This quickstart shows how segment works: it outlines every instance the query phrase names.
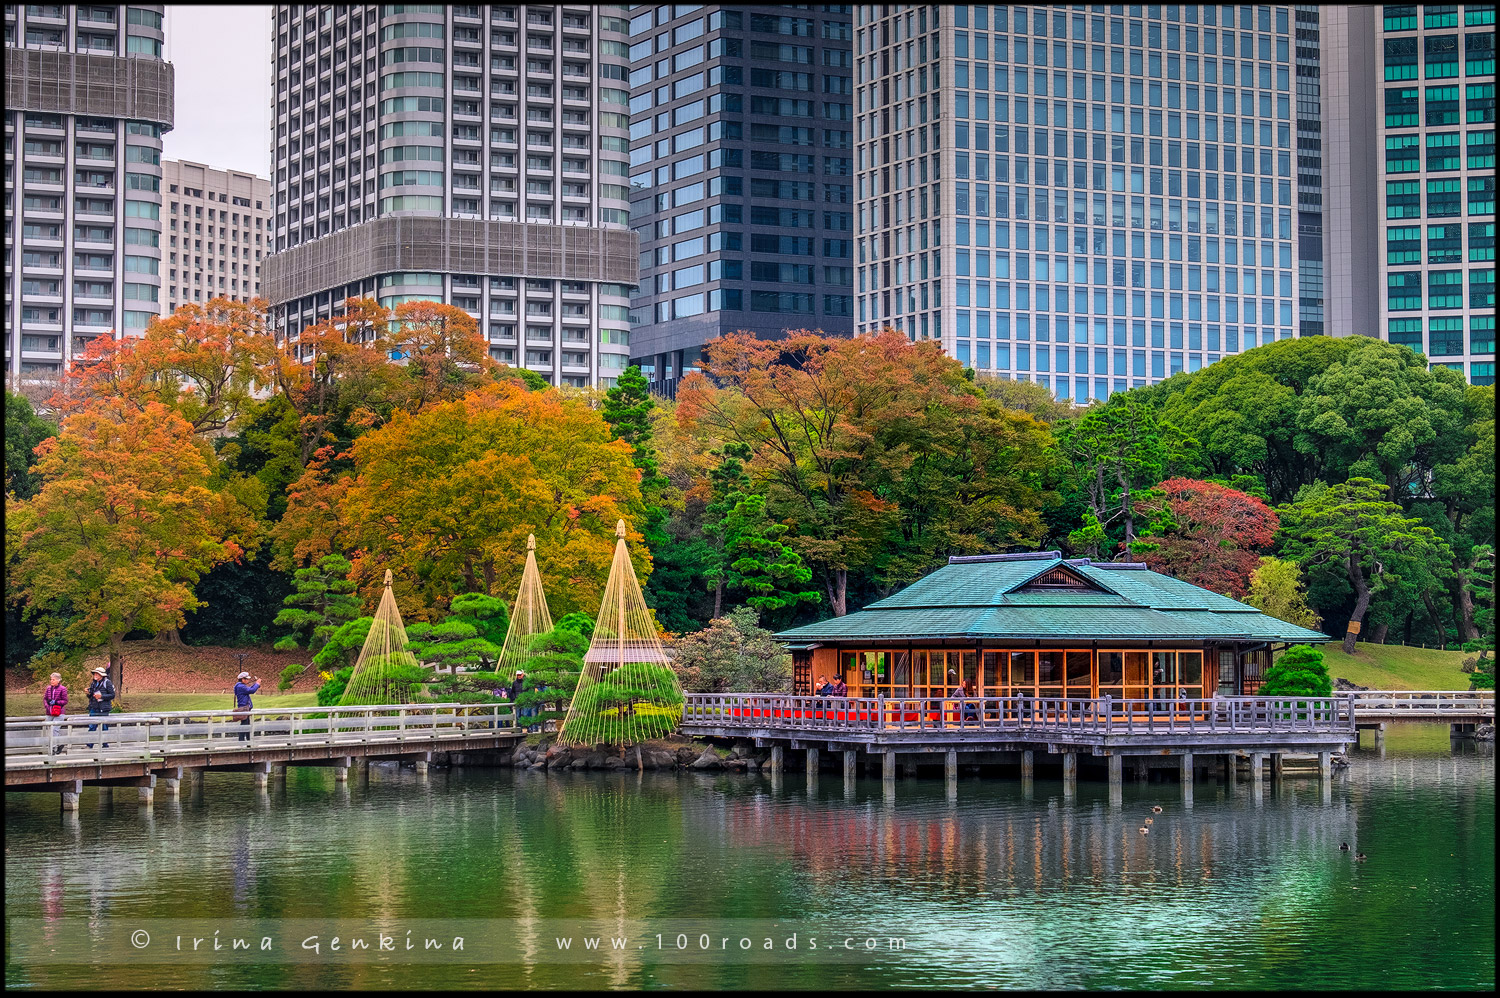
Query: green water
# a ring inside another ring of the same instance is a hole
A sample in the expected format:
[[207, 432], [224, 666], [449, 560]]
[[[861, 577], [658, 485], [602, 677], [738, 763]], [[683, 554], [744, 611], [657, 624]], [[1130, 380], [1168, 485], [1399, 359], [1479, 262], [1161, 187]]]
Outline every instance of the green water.
[[[58, 988], [852, 988], [856, 987], [1486, 989], [1494, 986], [1495, 761], [1392, 734], [1385, 757], [1362, 750], [1324, 795], [1316, 780], [1290, 780], [1259, 795], [1199, 781], [1189, 807], [1176, 783], [1126, 784], [1122, 808], [1112, 809], [1104, 785], [1085, 781], [1067, 798], [1059, 781], [963, 778], [951, 797], [941, 779], [900, 780], [891, 796], [877, 779], [846, 787], [841, 779], [687, 774], [536, 774], [474, 769], [415, 774], [376, 767], [368, 781], [336, 785], [329, 770], [297, 769], [265, 795], [244, 775], [209, 776], [205, 787], [143, 810], [125, 789], [108, 805], [87, 789], [78, 816], [59, 815], [55, 795], [6, 795], [6, 986]], [[467, 937], [464, 951], [425, 958], [309, 951], [305, 939], [385, 931], [398, 940], [411, 927]], [[192, 933], [250, 931], [275, 937], [267, 957], [172, 950], [183, 924]], [[559, 952], [558, 933], [630, 931], [623, 952]], [[133, 952], [128, 933], [151, 930], [150, 951]], [[691, 923], [695, 933], [679, 951], [673, 929]], [[1341, 841], [1369, 855], [1364, 863], [1339, 850]], [[1161, 805], [1147, 836], [1137, 829]]]

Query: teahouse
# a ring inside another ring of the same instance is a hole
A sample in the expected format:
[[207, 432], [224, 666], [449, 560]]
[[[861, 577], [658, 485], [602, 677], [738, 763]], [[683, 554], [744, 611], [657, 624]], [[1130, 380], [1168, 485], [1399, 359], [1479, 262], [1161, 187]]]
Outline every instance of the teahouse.
[[842, 676], [852, 697], [943, 697], [963, 683], [967, 695], [988, 697], [1095, 698], [1166, 701], [1255, 694], [1278, 645], [1328, 642], [1327, 635], [1275, 619], [1250, 606], [1133, 563], [1093, 563], [1087, 559], [1062, 559], [1057, 551], [959, 557], [900, 592], [857, 612], [778, 633], [794, 655], [794, 694], [811, 694], [815, 675]]

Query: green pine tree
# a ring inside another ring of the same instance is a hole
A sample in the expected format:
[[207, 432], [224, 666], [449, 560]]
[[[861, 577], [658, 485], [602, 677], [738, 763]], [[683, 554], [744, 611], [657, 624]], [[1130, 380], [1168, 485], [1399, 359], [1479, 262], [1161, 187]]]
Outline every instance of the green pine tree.
[[284, 599], [285, 608], [279, 612], [274, 621], [277, 626], [290, 628], [292, 632], [277, 641], [274, 648], [283, 651], [305, 648], [311, 651], [318, 651], [341, 626], [359, 616], [361, 606], [356, 591], [356, 584], [347, 577], [352, 567], [348, 560], [337, 554], [323, 556], [314, 566], [296, 570], [294, 574], [295, 591]]
[[801, 556], [780, 540], [790, 529], [785, 525], [772, 521], [765, 511], [765, 496], [737, 492], [730, 495], [736, 504], [722, 522], [727, 566], [727, 585], [731, 588], [749, 593], [745, 603], [763, 611], [773, 611], [793, 606], [800, 602], [815, 603], [819, 600], [818, 591], [804, 588], [812, 579], [812, 571], [803, 565]]

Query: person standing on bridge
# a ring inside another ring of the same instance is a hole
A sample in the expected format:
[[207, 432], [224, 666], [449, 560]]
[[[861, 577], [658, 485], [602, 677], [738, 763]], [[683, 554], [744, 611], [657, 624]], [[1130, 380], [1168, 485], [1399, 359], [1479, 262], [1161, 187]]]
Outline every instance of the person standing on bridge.
[[[98, 666], [92, 670], [92, 680], [87, 690], [88, 712], [91, 717], [106, 717], [111, 713], [113, 700], [117, 694], [115, 687], [108, 677], [106, 667]], [[108, 725], [101, 722], [89, 725], [89, 731], [93, 732], [102, 728], [104, 732], [108, 732]], [[108, 742], [101, 742], [101, 748], [108, 748]], [[91, 750], [95, 743], [87, 743]]]
[[250, 696], [259, 690], [260, 684], [258, 677], [252, 677], [248, 671], [243, 671], [238, 674], [237, 681], [234, 687], [235, 703], [233, 713], [240, 718], [240, 723], [244, 728], [239, 737], [241, 741], [249, 741], [250, 712], [254, 707]]
[[[68, 691], [59, 673], [53, 672], [50, 677], [48, 686], [43, 691], [44, 712], [47, 716], [60, 718], [65, 712], [66, 705], [68, 701]], [[54, 741], [60, 727], [54, 724], [53, 731]], [[61, 752], [64, 746], [57, 746], [57, 751]]]

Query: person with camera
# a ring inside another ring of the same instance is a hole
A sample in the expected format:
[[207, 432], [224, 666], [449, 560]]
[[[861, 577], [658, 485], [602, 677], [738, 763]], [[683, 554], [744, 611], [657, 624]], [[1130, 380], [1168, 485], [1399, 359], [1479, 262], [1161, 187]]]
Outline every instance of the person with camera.
[[[96, 666], [91, 673], [93, 678], [87, 690], [88, 712], [91, 717], [106, 717], [111, 713], [113, 700], [116, 696], [117, 692], [107, 673], [105, 666]], [[90, 733], [99, 730], [108, 731], [108, 724], [101, 723], [88, 725]], [[108, 748], [108, 742], [102, 742], [100, 748]], [[95, 743], [87, 743], [91, 750]]]
[[237, 677], [237, 681], [234, 687], [235, 705], [232, 713], [238, 718], [244, 729], [239, 736], [239, 741], [248, 741], [250, 737], [249, 729], [251, 712], [253, 708], [251, 695], [259, 691], [260, 683], [259, 677], [252, 677], [248, 671], [241, 671]]

